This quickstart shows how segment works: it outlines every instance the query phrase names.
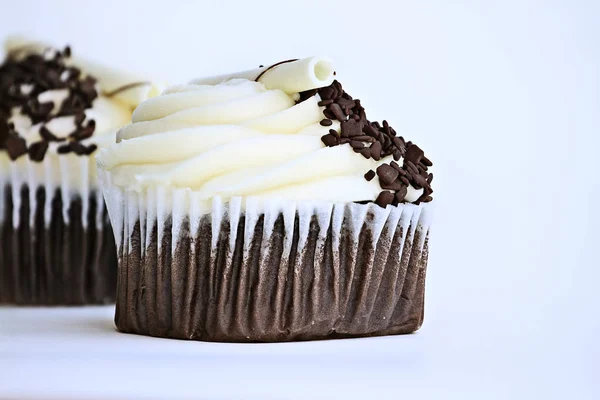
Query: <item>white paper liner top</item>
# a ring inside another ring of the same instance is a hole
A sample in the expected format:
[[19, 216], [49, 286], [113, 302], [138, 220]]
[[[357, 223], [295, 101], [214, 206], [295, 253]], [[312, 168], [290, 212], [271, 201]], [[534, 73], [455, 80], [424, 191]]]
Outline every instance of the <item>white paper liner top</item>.
[[[11, 161], [5, 152], [0, 152], [0, 224], [4, 223], [4, 218], [11, 218], [13, 227], [18, 227], [22, 223], [20, 215], [21, 205], [21, 190], [24, 185], [29, 187], [29, 202], [30, 206], [29, 223], [32, 227], [34, 223], [37, 206], [37, 188], [44, 187], [46, 194], [44, 209], [44, 217], [45, 227], [49, 226], [52, 215], [52, 203], [56, 189], [61, 191], [63, 208], [62, 212], [65, 223], [70, 223], [69, 210], [72, 198], [80, 197], [82, 202], [82, 222], [84, 229], [88, 226], [89, 198], [93, 191], [98, 205], [96, 212], [96, 225], [100, 230], [103, 224], [104, 216], [102, 193], [99, 189], [94, 158], [85, 156], [77, 156], [73, 154], [57, 156], [48, 154], [42, 162], [33, 162], [26, 156], [21, 157], [15, 162]], [[10, 186], [13, 205], [13, 211], [12, 216], [6, 216], [6, 192]]]
[[[254, 234], [254, 228], [259, 218], [264, 215], [263, 230], [263, 238], [268, 238], [272, 232], [277, 218], [283, 215], [286, 232], [283, 254], [289, 254], [292, 244], [294, 221], [297, 215], [299, 224], [298, 252], [307, 241], [312, 218], [316, 217], [323, 241], [329, 229], [333, 232], [341, 232], [343, 221], [348, 225], [356, 242], [365, 223], [371, 228], [372, 240], [376, 243], [386, 226], [393, 231], [401, 227], [406, 232], [408, 228], [428, 231], [431, 221], [433, 208], [431, 204], [414, 205], [409, 203], [382, 208], [375, 204], [339, 203], [320, 201], [294, 201], [257, 197], [233, 197], [225, 201], [219, 197], [215, 197], [210, 201], [198, 201], [193, 191], [185, 189], [148, 188], [144, 191], [127, 191], [119, 186], [112, 184], [110, 172], [99, 170], [99, 176], [102, 186], [117, 245], [120, 250], [124, 243], [131, 249], [131, 234], [139, 222], [140, 236], [144, 239], [141, 245], [143, 253], [150, 244], [151, 229], [157, 221], [157, 245], [160, 252], [166, 222], [170, 217], [172, 225], [172, 247], [176, 246], [179, 238], [189, 233], [181, 231], [185, 221], [189, 220], [191, 235], [196, 238], [202, 217], [210, 214], [212, 230], [212, 248], [216, 248], [222, 223], [226, 218], [230, 224], [230, 237], [231, 245], [235, 244], [238, 221], [243, 214], [245, 218], [244, 244], [249, 245]], [[339, 235], [333, 234], [333, 241], [340, 241]], [[421, 235], [423, 242], [426, 235]]]

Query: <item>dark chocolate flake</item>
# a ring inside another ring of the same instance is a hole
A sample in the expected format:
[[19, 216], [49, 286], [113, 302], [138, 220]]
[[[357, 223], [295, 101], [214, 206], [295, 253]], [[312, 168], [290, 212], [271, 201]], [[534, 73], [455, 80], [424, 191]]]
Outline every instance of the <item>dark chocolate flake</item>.
[[76, 113], [74, 119], [75, 125], [79, 127], [84, 121], [86, 117], [85, 113], [82, 111], [80, 111]]
[[[329, 126], [336, 120], [341, 122], [339, 133], [331, 129], [328, 134], [322, 137], [323, 143], [328, 146], [343, 145], [349, 143], [353, 151], [360, 154], [367, 159], [371, 158], [376, 161], [392, 156], [394, 160], [387, 164], [380, 165], [375, 171], [369, 170], [364, 176], [367, 181], [371, 181], [375, 176], [380, 177], [378, 181], [382, 190], [375, 201], [379, 206], [396, 205], [406, 201], [407, 188], [409, 185], [417, 189], [423, 189], [423, 194], [414, 204], [431, 200], [431, 182], [434, 175], [427, 173], [427, 167], [431, 165], [431, 161], [425, 157], [421, 149], [411, 142], [407, 142], [384, 120], [381, 125], [376, 121], [372, 122], [368, 121], [365, 110], [358, 99], [354, 99], [344, 91], [341, 85], [336, 79], [331, 85], [317, 90], [320, 97], [319, 106], [324, 107], [323, 112], [324, 118], [321, 122], [321, 126]], [[311, 90], [300, 93], [300, 102], [314, 96], [315, 92]], [[396, 161], [400, 161], [404, 156], [403, 165], [399, 165]]]
[[370, 152], [371, 158], [372, 158], [377, 161], [381, 159], [381, 154], [382, 146], [380, 142], [376, 142], [372, 144], [370, 148]]
[[365, 142], [369, 142], [371, 143], [376, 141], [377, 140], [369, 136], [362, 135], [360, 136], [353, 137], [353, 140], [361, 141]]
[[352, 110], [351, 109], [355, 106], [355, 101], [350, 99], [347, 99], [343, 97], [337, 100], [337, 104], [344, 109]]
[[[71, 49], [68, 47], [61, 51], [50, 49], [41, 54], [26, 54], [26, 52], [10, 52], [0, 67], [0, 149], [5, 149], [13, 160], [28, 153], [33, 161], [42, 161], [48, 150], [49, 142], [57, 142], [66, 140], [55, 135], [45, 126], [41, 127], [39, 133], [42, 140], [27, 147], [27, 143], [12, 127], [5, 129], [11, 114], [9, 111], [15, 108], [30, 118], [33, 124], [45, 123], [56, 117], [73, 116], [77, 128], [71, 139], [80, 140], [89, 138], [95, 130], [95, 123], [91, 122], [84, 127], [85, 109], [91, 108], [93, 102], [97, 96], [96, 79], [90, 76], [82, 77], [81, 70], [66, 65], [66, 61], [71, 55]], [[54, 113], [55, 104], [51, 102], [40, 103], [38, 99], [40, 94], [47, 90], [63, 89], [68, 91], [67, 96], [56, 113]], [[78, 154], [87, 155], [95, 151], [95, 146], [80, 146], [70, 142], [57, 148], [59, 155], [75, 150]]]
[[361, 150], [360, 149], [360, 154], [364, 156], [364, 157], [368, 159], [371, 158], [371, 149], [369, 148], [365, 148]]
[[433, 165], [433, 164], [427, 157], [423, 156], [421, 160], [421, 161], [424, 165], [428, 167]]
[[46, 141], [41, 141], [31, 144], [28, 149], [29, 157], [30, 159], [35, 162], [41, 162], [44, 158], [49, 146], [48, 142]]
[[395, 197], [397, 202], [399, 203], [403, 202], [405, 197], [407, 193], [407, 187], [405, 186], [403, 186], [396, 192]]
[[337, 135], [328, 134], [321, 137], [321, 140], [326, 146], [331, 147], [337, 145], [338, 141]]
[[343, 111], [341, 107], [336, 103], [332, 103], [328, 108], [333, 114], [338, 121], [346, 121], [346, 116]]
[[75, 141], [74, 141], [70, 143], [70, 145], [71, 151], [78, 155], [85, 155], [87, 154], [87, 150], [86, 146], [85, 146], [79, 142]]
[[341, 129], [347, 136], [351, 137], [358, 136], [362, 136], [362, 131], [359, 122], [354, 120], [349, 120], [347, 121], [343, 121], [341, 124]]
[[27, 145], [25, 139], [12, 134], [6, 139], [5, 146], [11, 160], [14, 161], [18, 159], [21, 156], [27, 153]]
[[95, 120], [90, 120], [85, 128], [81, 128], [69, 136], [76, 140], [84, 140], [90, 138], [93, 134], [94, 133], [96, 124], [95, 125]]
[[419, 173], [418, 169], [417, 168], [413, 162], [405, 158], [404, 163], [405, 168], [412, 174], [414, 175], [418, 175]]
[[319, 90], [319, 94], [322, 99], [324, 100], [328, 100], [333, 99], [333, 96], [335, 91], [333, 87], [329, 86], [327, 87], [325, 87]]
[[42, 139], [49, 142], [58, 141], [63, 141], [66, 139], [60, 138], [59, 138], [53, 134], [44, 126], [42, 126], [39, 132]]
[[335, 120], [336, 118], [336, 116], [328, 109], [324, 109], [323, 111], [323, 115], [328, 119]]
[[319, 107], [320, 106], [327, 106], [333, 103], [333, 101], [332, 99], [328, 99], [326, 100], [322, 100], [317, 103]]
[[382, 191], [378, 196], [375, 202], [379, 206], [384, 208], [391, 204], [394, 200], [394, 193], [393, 193], [389, 191]]
[[405, 155], [404, 156], [406, 160], [410, 161], [415, 164], [419, 164], [424, 154], [423, 150], [422, 150], [416, 145], [412, 144], [409, 146], [407, 146]]
[[416, 186], [419, 186], [416, 188], [422, 188], [428, 186], [428, 183], [426, 178], [419, 174], [415, 175], [413, 175], [413, 181]]
[[72, 150], [70, 144], [65, 144], [67, 145], [62, 145], [57, 148], [57, 153], [60, 154], [67, 154], [71, 152]]
[[356, 150], [357, 149], [359, 150], [364, 148], [365, 147], [363, 142], [359, 141], [351, 140], [350, 143], [351, 147]]
[[402, 152], [404, 152], [406, 151], [404, 142], [403, 141], [401, 138], [394, 136], [391, 139], [395, 147]]
[[405, 186], [399, 181], [394, 181], [394, 182], [387, 184], [382, 183], [381, 186], [383, 189], [390, 190], [395, 192], [401, 189], [401, 188]]
[[367, 125], [363, 128], [363, 132], [372, 137], [377, 138], [379, 135], [379, 133], [377, 129], [371, 125]]
[[85, 155], [90, 155], [95, 151], [97, 150], [97, 145], [93, 144], [92, 144], [85, 147], [84, 154]]
[[387, 164], [382, 164], [377, 168], [376, 172], [379, 177], [380, 181], [384, 184], [390, 184], [394, 182], [398, 177], [399, 173], [396, 169], [391, 166]]

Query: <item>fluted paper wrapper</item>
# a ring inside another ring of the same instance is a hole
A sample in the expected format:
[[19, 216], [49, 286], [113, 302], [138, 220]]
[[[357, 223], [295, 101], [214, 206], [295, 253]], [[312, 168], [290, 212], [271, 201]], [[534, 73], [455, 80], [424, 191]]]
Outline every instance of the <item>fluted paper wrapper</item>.
[[163, 337], [211, 341], [242, 342], [266, 342], [370, 336], [409, 333], [418, 329], [423, 322], [424, 289], [428, 250], [430, 206], [408, 204], [384, 209], [372, 204], [275, 201], [256, 198], [233, 198], [226, 203], [215, 197], [211, 204], [202, 206], [191, 191], [156, 188], [141, 193], [125, 191], [111, 183], [110, 173], [100, 171], [100, 175], [117, 243], [119, 263], [115, 324], [120, 331]]
[[[72, 175], [73, 163], [53, 163], [47, 159], [42, 163], [35, 163], [25, 160], [9, 164], [9, 172], [0, 177], [0, 304], [35, 305], [72, 305], [114, 303], [116, 286], [117, 260], [113, 234], [100, 190], [90, 190], [87, 157], [82, 157], [76, 164], [81, 181], [74, 184], [66, 183]], [[65, 184], [59, 185], [50, 177], [64, 177]], [[42, 169], [45, 175], [39, 173]]]

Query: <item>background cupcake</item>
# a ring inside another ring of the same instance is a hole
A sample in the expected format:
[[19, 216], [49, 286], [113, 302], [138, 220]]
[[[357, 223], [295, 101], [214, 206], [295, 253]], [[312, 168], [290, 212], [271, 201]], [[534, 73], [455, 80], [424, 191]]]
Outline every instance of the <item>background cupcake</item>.
[[113, 237], [98, 186], [94, 156], [97, 149], [114, 141], [115, 131], [129, 121], [132, 109], [143, 99], [156, 93], [156, 87], [138, 77], [116, 71], [73, 57], [69, 46], [59, 51], [42, 43], [12, 37], [5, 44], [6, 56], [0, 68], [0, 303], [55, 305], [60, 304], [93, 304], [113, 301], [116, 281], [116, 260]]
[[245, 72], [204, 79], [166, 90], [163, 95], [142, 103], [133, 113], [133, 124], [119, 130], [117, 143], [104, 150], [98, 158], [103, 187], [117, 242], [119, 261], [116, 324], [121, 331], [168, 337], [216, 341], [286, 341], [408, 333], [420, 328], [423, 318], [424, 283], [427, 259], [432, 176], [431, 162], [417, 145], [403, 139], [388, 125], [369, 121], [360, 101], [349, 96], [335, 79], [331, 60], [316, 57], [285, 62]]

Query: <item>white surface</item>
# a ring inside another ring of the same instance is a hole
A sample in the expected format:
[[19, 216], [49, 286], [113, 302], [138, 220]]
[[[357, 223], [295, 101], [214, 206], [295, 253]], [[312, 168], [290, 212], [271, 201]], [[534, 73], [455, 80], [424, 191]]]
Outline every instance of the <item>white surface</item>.
[[0, 338], [1, 372], [0, 398], [158, 398], [300, 398], [411, 398], [472, 398], [476, 399], [545, 398], [594, 399], [599, 393], [597, 374], [571, 332], [543, 332], [523, 326], [516, 327], [520, 334], [509, 334], [514, 329], [482, 327], [475, 312], [471, 323], [463, 327], [427, 323], [421, 332], [408, 336], [282, 344], [216, 344], [160, 339], [118, 333], [114, 331], [112, 307], [94, 307], [86, 309], [49, 309], [45, 310], [0, 308], [0, 322], [3, 326]]
[[111, 329], [110, 309], [52, 310], [0, 309], [0, 396], [110, 397], [165, 397], [260, 398], [360, 397], [405, 398], [412, 394], [424, 398], [599, 398], [600, 331], [598, 286], [600, 265], [596, 252], [600, 238], [600, 177], [597, 153], [600, 130], [600, 92], [599, 1], [568, 0], [444, 1], [250, 1], [246, 2], [58, 1], [0, 1], [0, 36], [16, 31], [36, 33], [55, 43], [70, 42], [81, 55], [164, 76], [174, 82], [258, 66], [262, 63], [317, 54], [331, 55], [349, 92], [362, 99], [368, 113], [376, 119], [387, 117], [392, 125], [423, 146], [435, 162], [437, 211], [431, 247], [425, 325], [416, 336], [267, 346], [236, 346], [168, 341], [116, 334]]

